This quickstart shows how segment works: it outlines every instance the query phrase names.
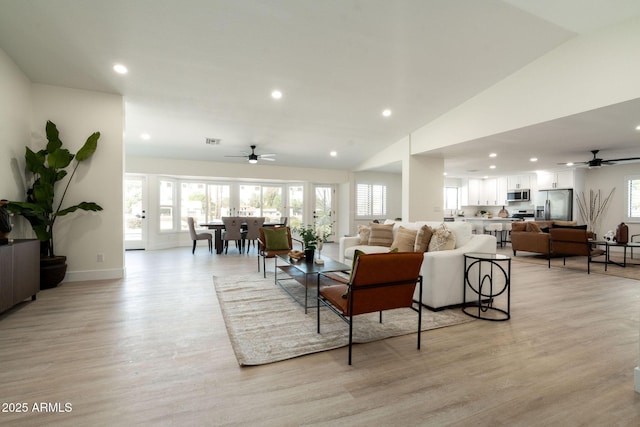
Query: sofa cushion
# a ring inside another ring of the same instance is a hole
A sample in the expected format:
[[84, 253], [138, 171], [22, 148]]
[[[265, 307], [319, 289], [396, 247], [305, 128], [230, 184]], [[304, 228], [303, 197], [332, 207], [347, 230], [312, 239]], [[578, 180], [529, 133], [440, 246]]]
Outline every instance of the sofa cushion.
[[355, 245], [357, 246], [352, 246], [345, 249], [344, 258], [351, 260], [354, 258], [354, 253], [357, 249], [367, 254], [378, 253], [385, 253], [389, 252], [390, 248], [382, 246], [360, 245]]
[[414, 244], [414, 252], [425, 252], [428, 250], [429, 244], [433, 234], [433, 230], [429, 225], [424, 225], [417, 231], [416, 236]]
[[368, 245], [375, 246], [383, 246], [390, 247], [394, 240], [393, 235], [393, 230], [394, 224], [375, 224], [371, 223], [370, 226], [370, 235]]
[[358, 234], [360, 238], [360, 245], [368, 245], [368, 243], [370, 235], [370, 226], [360, 225], [358, 227]]
[[430, 242], [428, 251], [431, 252], [449, 250], [454, 250], [456, 243], [456, 236], [445, 224], [441, 224], [438, 228], [435, 229], [432, 237]]
[[416, 237], [419, 230], [413, 230], [400, 226], [391, 245], [391, 249], [398, 249], [399, 252], [413, 252], [415, 247]]

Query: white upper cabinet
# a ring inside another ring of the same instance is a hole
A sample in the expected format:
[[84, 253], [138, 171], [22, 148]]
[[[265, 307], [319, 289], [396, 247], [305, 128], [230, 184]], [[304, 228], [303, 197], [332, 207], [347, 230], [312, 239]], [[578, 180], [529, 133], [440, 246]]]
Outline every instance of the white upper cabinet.
[[555, 172], [539, 172], [537, 177], [538, 183], [538, 187], [540, 190], [557, 189], [570, 189], [574, 187], [574, 172], [571, 170], [567, 171]]
[[507, 177], [507, 190], [530, 189], [531, 187], [531, 175], [525, 175], [515, 175]]
[[[506, 198], [506, 180], [502, 178], [498, 179], [494, 178], [484, 179], [479, 179], [469, 178], [467, 184], [467, 197], [466, 199], [469, 206], [494, 206], [503, 205]], [[461, 200], [465, 200], [464, 195]]]

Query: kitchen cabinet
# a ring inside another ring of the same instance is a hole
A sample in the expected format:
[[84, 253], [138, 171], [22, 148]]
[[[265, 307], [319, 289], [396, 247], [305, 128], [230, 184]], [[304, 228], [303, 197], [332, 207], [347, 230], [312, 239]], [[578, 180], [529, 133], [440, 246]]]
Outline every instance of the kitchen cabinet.
[[537, 177], [538, 185], [538, 190], [561, 189], [573, 189], [575, 181], [574, 178], [574, 172], [571, 170], [568, 171], [554, 172], [539, 172]]
[[506, 197], [506, 184], [504, 180], [495, 178], [481, 179], [476, 179], [472, 178], [468, 180], [467, 186], [467, 201], [469, 206], [496, 206], [504, 204], [504, 201]]
[[507, 190], [531, 189], [531, 175], [514, 175], [507, 177]]

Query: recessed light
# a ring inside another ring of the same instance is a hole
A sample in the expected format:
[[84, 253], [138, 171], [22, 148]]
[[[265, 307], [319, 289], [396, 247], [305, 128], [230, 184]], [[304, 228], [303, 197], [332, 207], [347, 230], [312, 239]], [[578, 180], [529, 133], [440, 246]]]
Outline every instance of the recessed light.
[[490, 158], [494, 158], [498, 156], [497, 155], [496, 153], [490, 153], [489, 156]]
[[121, 64], [115, 64], [113, 67], [114, 71], [118, 73], [119, 74], [127, 74], [128, 70], [127, 67]]
[[383, 110], [382, 114], [384, 117], [388, 117], [391, 116], [392, 113], [390, 109], [387, 109]]
[[636, 128], [635, 129], [640, 131], [640, 125], [636, 126]]
[[273, 90], [271, 94], [272, 98], [277, 99], [281, 99], [283, 95], [281, 91], [279, 90]]
[[142, 133], [140, 136], [141, 139], [146, 140], [150, 140], [151, 137], [150, 134], [146, 133]]
[[331, 151], [330, 154], [330, 156], [335, 157], [337, 156], [337, 152], [335, 151]]
[[447, 172], [443, 172], [443, 175], [446, 176], [447, 176]]
[[494, 165], [490, 165], [489, 167], [490, 169], [494, 169], [497, 167]]
[[539, 159], [535, 157], [531, 157], [533, 158], [530, 158], [530, 162], [537, 162], [538, 160]]

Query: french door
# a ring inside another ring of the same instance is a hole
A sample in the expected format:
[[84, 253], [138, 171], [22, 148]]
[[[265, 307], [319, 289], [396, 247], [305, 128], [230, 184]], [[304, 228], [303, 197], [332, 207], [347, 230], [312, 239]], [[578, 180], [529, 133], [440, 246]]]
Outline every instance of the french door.
[[314, 185], [315, 202], [313, 216], [314, 227], [322, 232], [326, 237], [326, 241], [335, 241], [336, 234], [335, 227], [335, 187], [331, 185]]
[[126, 250], [138, 250], [146, 248], [147, 238], [147, 181], [145, 176], [126, 176], [124, 182], [124, 241]]

